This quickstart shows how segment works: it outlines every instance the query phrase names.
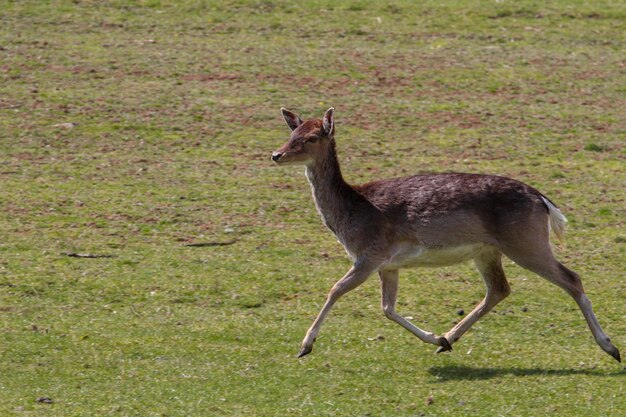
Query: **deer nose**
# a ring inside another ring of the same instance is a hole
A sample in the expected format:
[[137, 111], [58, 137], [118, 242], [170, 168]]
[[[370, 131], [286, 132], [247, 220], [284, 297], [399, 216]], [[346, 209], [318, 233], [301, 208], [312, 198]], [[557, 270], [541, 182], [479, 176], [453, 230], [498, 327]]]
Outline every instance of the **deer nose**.
[[282, 155], [282, 153], [276, 152], [274, 152], [271, 157], [272, 161], [277, 162], [280, 158]]

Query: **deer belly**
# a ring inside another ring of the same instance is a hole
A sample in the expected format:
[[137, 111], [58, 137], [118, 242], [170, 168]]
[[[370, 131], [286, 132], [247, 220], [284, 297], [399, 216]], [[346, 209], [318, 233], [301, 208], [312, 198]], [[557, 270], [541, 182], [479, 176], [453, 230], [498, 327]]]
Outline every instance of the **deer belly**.
[[401, 248], [397, 253], [385, 266], [385, 269], [390, 269], [412, 267], [435, 267], [451, 265], [469, 260], [477, 257], [486, 246], [483, 244], [468, 244], [458, 246], [442, 248], [428, 248], [421, 246], [413, 246]]

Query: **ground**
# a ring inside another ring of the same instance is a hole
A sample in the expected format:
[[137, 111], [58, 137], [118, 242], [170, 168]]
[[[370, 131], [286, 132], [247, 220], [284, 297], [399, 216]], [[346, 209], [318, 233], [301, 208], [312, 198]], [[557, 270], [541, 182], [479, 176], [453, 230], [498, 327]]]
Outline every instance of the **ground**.
[[[311, 355], [296, 360], [301, 340], [333, 283], [350, 267], [347, 255], [318, 219], [301, 167], [273, 167], [269, 155], [289, 137], [279, 110], [284, 106], [309, 119], [335, 106], [338, 152], [346, 179], [354, 183], [418, 172], [464, 171], [507, 175], [535, 186], [559, 205], [570, 222], [565, 245], [556, 245], [557, 258], [581, 275], [601, 324], [617, 346], [626, 352], [625, 208], [626, 4], [608, 1], [369, 1], [128, 1], [0, 1], [0, 333], [0, 414], [26, 416], [438, 416], [445, 414], [459, 416], [618, 416], [626, 411], [625, 369], [598, 348], [573, 300], [557, 288], [508, 261], [504, 262], [514, 293], [456, 344], [453, 352], [440, 355], [381, 314], [376, 276], [340, 301], [329, 317]], [[485, 289], [470, 264], [446, 268], [401, 271], [398, 311], [421, 327], [442, 335], [481, 299]]]

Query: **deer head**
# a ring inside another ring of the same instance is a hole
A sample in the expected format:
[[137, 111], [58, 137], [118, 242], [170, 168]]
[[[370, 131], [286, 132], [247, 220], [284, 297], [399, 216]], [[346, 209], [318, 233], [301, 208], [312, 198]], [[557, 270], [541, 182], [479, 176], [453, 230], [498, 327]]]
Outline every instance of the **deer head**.
[[310, 165], [324, 157], [327, 153], [331, 141], [334, 137], [334, 108], [328, 109], [324, 115], [323, 119], [311, 119], [303, 122], [301, 118], [296, 114], [281, 107], [282, 114], [287, 124], [292, 131], [290, 138], [286, 144], [273, 153], [271, 158], [275, 163], [283, 165], [292, 164], [299, 164]]

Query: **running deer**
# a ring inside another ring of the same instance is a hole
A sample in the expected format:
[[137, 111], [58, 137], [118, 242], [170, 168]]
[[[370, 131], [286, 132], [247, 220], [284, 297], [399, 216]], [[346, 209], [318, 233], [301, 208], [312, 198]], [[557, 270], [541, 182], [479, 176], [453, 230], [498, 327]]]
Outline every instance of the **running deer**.
[[[342, 177], [336, 153], [334, 109], [330, 108], [321, 119], [302, 120], [299, 116], [285, 109], [280, 110], [291, 132], [288, 142], [272, 154], [271, 159], [278, 165], [304, 164], [315, 203], [323, 222], [335, 235], [353, 261], [353, 266], [331, 289], [321, 310], [305, 335], [298, 357], [310, 354], [323, 321], [336, 301], [343, 295], [359, 286], [376, 271], [381, 280], [382, 308], [386, 317], [402, 326], [422, 341], [438, 346], [437, 353], [449, 351], [469, 328], [511, 292], [502, 267], [501, 258], [503, 254], [522, 267], [535, 273], [565, 290], [578, 304], [598, 345], [619, 362], [620, 353], [602, 329], [584, 292], [580, 277], [554, 258], [549, 240], [550, 229], [559, 239], [563, 233], [566, 219], [554, 203], [531, 186], [509, 178], [489, 175], [453, 173], [428, 174], [376, 181], [357, 186], [348, 184]], [[399, 268], [447, 266], [472, 259], [486, 284], [486, 296], [471, 312], [442, 337], [419, 328], [395, 311]]]

